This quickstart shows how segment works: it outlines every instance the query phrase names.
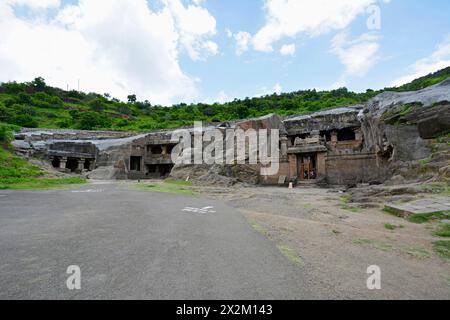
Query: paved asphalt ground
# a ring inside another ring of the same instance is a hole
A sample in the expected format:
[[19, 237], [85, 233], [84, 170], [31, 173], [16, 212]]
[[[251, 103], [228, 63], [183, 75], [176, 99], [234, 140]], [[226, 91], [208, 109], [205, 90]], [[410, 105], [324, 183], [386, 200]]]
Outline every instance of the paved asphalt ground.
[[[299, 268], [284, 257], [270, 241], [252, 229], [240, 213], [220, 202], [175, 195], [128, 190], [112, 183], [88, 185], [74, 190], [42, 191], [0, 191], [0, 299], [305, 299], [320, 298]], [[66, 272], [69, 265], [78, 265], [81, 269], [81, 290], [67, 290], [66, 280], [69, 276]], [[185, 207], [203, 208], [212, 205], [215, 212], [204, 213], [184, 212]]]

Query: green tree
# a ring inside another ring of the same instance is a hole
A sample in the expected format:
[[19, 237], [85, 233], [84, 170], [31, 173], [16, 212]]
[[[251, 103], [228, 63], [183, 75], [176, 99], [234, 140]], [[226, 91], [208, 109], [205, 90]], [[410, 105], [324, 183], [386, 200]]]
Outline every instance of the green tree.
[[36, 77], [31, 83], [32, 86], [38, 90], [44, 90], [47, 86], [45, 82], [45, 79], [41, 77]]
[[135, 104], [137, 100], [137, 98], [135, 94], [131, 94], [133, 95], [128, 95], [128, 102], [132, 104]]

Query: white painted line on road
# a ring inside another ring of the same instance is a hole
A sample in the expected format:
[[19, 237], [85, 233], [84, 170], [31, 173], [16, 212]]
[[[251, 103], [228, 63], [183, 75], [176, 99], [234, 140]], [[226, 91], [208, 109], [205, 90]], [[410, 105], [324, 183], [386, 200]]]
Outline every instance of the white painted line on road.
[[75, 193], [100, 193], [104, 191], [103, 189], [93, 190], [95, 189], [89, 189], [87, 190], [73, 190], [70, 192]]
[[185, 212], [198, 213], [216, 213], [216, 211], [211, 209], [214, 209], [214, 207], [210, 206], [202, 208], [186, 207], [181, 211]]

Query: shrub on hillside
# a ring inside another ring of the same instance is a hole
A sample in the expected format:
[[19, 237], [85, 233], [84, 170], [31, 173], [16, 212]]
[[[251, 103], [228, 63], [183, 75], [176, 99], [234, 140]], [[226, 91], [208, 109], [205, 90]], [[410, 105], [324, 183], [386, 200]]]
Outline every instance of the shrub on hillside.
[[87, 112], [84, 112], [80, 115], [78, 119], [77, 128], [83, 130], [90, 130], [104, 128], [109, 128], [111, 125], [111, 121], [105, 116], [101, 115], [96, 112], [91, 111]]
[[88, 103], [89, 106], [91, 110], [99, 112], [103, 111], [105, 108], [105, 102], [103, 99], [97, 98]]
[[6, 144], [10, 143], [13, 139], [13, 132], [11, 126], [6, 124], [0, 123], [0, 143], [2, 144]]

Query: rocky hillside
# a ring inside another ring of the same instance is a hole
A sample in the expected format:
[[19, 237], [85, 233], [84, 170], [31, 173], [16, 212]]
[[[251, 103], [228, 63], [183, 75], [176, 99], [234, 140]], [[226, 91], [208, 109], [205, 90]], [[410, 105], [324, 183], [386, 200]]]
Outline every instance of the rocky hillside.
[[389, 175], [393, 177], [393, 182], [400, 183], [406, 180], [443, 180], [447, 181], [449, 177], [450, 153], [449, 143], [450, 123], [450, 78], [440, 83], [421, 90], [409, 92], [384, 92], [367, 102], [360, 116], [364, 133], [366, 148], [376, 151], [380, 159], [389, 170]]

